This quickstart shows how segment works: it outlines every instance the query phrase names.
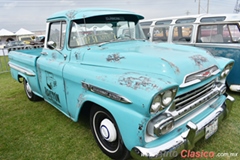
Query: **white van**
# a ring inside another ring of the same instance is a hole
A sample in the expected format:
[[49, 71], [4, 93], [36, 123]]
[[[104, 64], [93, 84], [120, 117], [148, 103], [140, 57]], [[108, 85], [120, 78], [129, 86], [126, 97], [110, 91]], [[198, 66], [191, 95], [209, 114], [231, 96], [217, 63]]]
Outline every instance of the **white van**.
[[150, 41], [157, 42], [165, 42], [196, 46], [209, 50], [214, 56], [219, 56], [234, 59], [235, 63], [233, 68], [227, 79], [227, 84], [232, 91], [236, 91], [240, 92], [240, 42], [240, 28], [239, 24], [240, 20], [240, 14], [204, 14], [200, 15], [195, 15], [174, 17], [160, 18], [156, 19], [142, 20], [140, 24], [145, 34]]

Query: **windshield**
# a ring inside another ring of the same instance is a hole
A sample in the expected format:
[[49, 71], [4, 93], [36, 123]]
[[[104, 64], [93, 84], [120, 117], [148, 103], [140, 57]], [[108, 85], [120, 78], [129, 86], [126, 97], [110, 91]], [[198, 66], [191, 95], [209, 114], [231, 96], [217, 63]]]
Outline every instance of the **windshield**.
[[138, 21], [135, 16], [131, 16], [116, 15], [112, 16], [101, 16], [89, 18], [82, 20], [73, 21], [71, 29], [69, 44], [70, 47], [77, 47], [85, 45], [99, 44], [104, 43], [110, 42], [123, 41], [141, 39], [145, 39], [145, 37], [140, 26], [139, 27]]

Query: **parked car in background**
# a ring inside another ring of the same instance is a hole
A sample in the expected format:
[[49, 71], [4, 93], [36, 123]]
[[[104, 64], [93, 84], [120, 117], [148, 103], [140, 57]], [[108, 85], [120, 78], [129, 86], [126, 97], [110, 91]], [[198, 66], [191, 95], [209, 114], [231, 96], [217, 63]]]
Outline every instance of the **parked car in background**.
[[0, 42], [0, 49], [2, 49], [6, 47], [6, 43], [2, 42]]
[[196, 15], [173, 17], [159, 18], [155, 19], [143, 20], [140, 23], [146, 36], [148, 36], [150, 41], [157, 42], [165, 42], [181, 44], [194, 46], [203, 48], [209, 51], [215, 56], [225, 57], [230, 58], [235, 60], [234, 66], [232, 70], [227, 78], [227, 84], [230, 90], [240, 92], [240, 42], [240, 28], [239, 24], [240, 20], [240, 14], [216, 14], [214, 15], [204, 14], [202, 15]]
[[33, 36], [20, 36], [19, 35], [18, 40], [23, 42], [25, 43], [23, 44], [30, 45], [31, 41], [35, 40], [31, 37]]
[[25, 43], [21, 41], [9, 41], [6, 45], [7, 48], [12, 47], [22, 46], [20, 47], [25, 46]]
[[45, 36], [41, 35], [39, 36], [35, 36], [34, 41], [33, 39], [30, 43], [30, 45], [43, 45], [45, 40]]

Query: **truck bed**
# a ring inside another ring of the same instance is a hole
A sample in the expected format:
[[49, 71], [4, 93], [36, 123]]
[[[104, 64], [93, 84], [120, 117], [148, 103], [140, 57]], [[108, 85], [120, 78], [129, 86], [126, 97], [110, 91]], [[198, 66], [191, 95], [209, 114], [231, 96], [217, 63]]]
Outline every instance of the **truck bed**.
[[38, 58], [41, 54], [42, 50], [42, 48], [36, 48], [34, 49], [30, 49], [16, 50], [9, 52], [8, 58], [9, 56], [9, 61], [8, 63], [11, 68], [11, 73], [14, 79], [18, 80], [19, 82], [19, 78], [22, 77], [27, 80], [30, 81], [28, 82], [34, 84], [32, 88], [36, 95], [40, 93], [40, 89], [38, 83], [38, 79], [37, 68], [36, 63]]
[[28, 70], [30, 69], [34, 72], [36, 73], [36, 62], [37, 58], [41, 55], [42, 48], [37, 48], [35, 49], [30, 49], [18, 50], [9, 52], [9, 64], [16, 65], [22, 68], [22, 67], [28, 69]]

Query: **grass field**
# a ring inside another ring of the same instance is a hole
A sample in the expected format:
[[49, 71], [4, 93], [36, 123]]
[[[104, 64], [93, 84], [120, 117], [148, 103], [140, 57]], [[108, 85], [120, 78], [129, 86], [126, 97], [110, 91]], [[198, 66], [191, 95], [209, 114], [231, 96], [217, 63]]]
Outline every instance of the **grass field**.
[[[0, 56], [0, 73], [8, 72], [9, 70], [9, 66], [7, 65], [8, 59], [8, 57], [6, 56]], [[0, 51], [1, 52], [2, 52], [1, 48]]]
[[[58, 160], [62, 159], [71, 160], [108, 160], [109, 158], [104, 155], [98, 147], [90, 130], [89, 122], [84, 118], [78, 123], [73, 122], [53, 107], [44, 101], [34, 102], [29, 101], [25, 95], [22, 84], [20, 84], [11, 78], [10, 73], [2, 73], [0, 76], [0, 151], [0, 160]], [[240, 100], [240, 95], [237, 93], [229, 93], [236, 99], [231, 116], [218, 128], [218, 132], [207, 141], [201, 140], [196, 144], [195, 151], [212, 151], [216, 154], [221, 153], [238, 153], [238, 156], [233, 156], [215, 157], [214, 159], [226, 159], [240, 160], [240, 112], [239, 108]]]

